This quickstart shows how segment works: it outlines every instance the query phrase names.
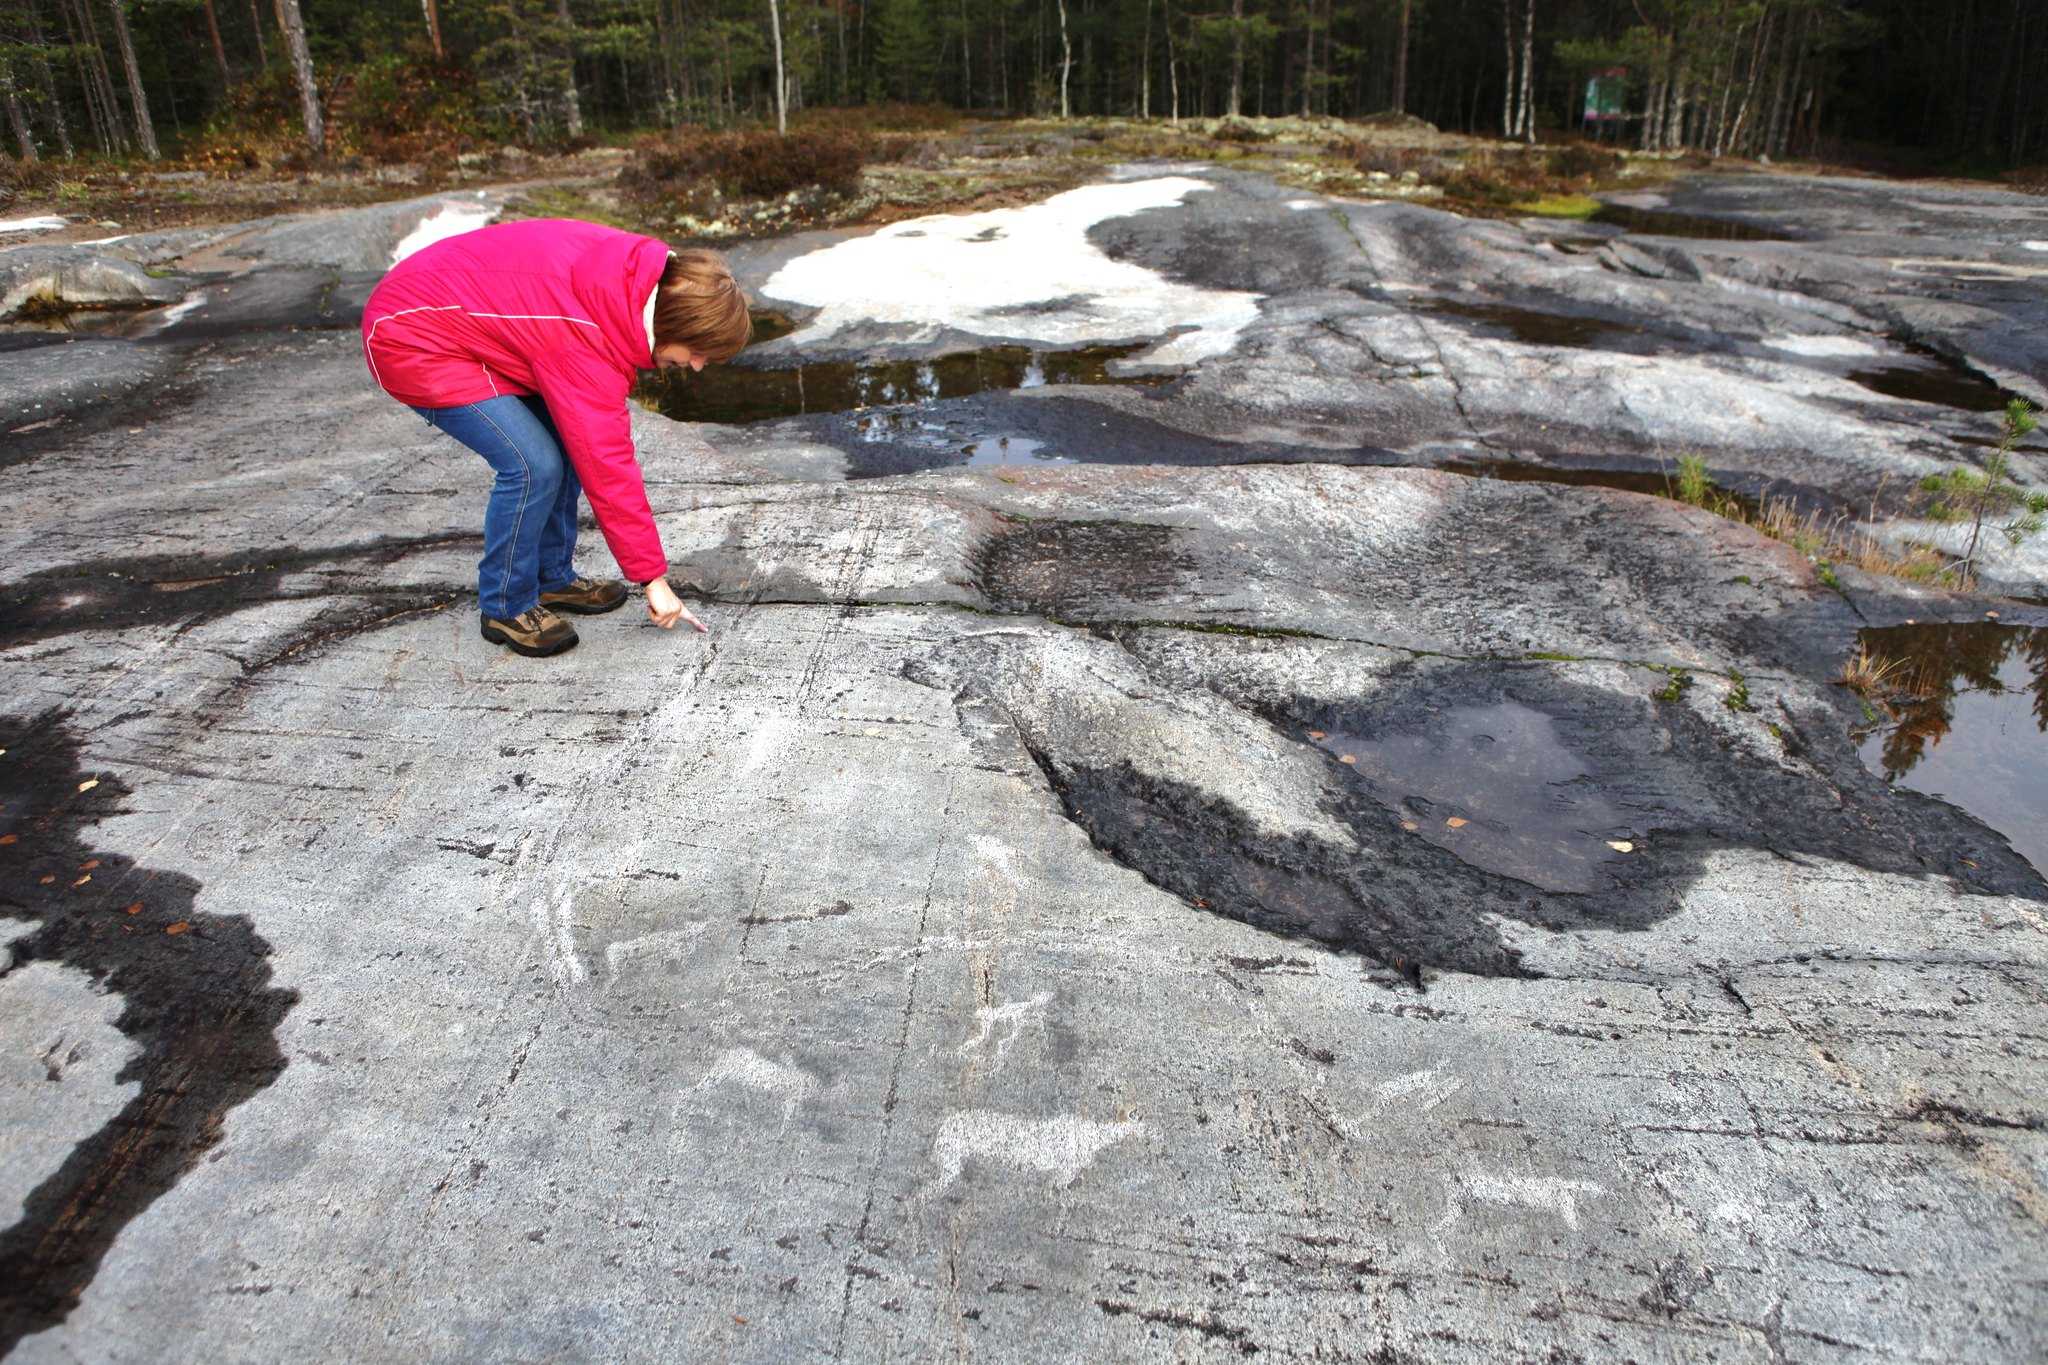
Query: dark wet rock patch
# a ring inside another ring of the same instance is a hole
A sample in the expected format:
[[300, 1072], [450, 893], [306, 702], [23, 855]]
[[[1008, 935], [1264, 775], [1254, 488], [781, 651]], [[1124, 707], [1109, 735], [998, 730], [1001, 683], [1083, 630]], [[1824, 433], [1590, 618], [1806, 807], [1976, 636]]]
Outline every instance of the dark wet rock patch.
[[1786, 242], [1799, 240], [1799, 234], [1787, 229], [1738, 218], [1634, 207], [1618, 204], [1605, 204], [1585, 221], [1613, 227], [1632, 234], [1732, 242]]
[[[1029, 700], [967, 679], [963, 703], [1005, 712], [1067, 815], [1105, 854], [1199, 910], [1354, 953], [1417, 985], [1434, 970], [1509, 977], [1538, 975], [1497, 925], [1508, 920], [1546, 931], [1639, 931], [1671, 915], [1715, 851], [1749, 847], [1789, 858], [1830, 860], [1897, 876], [1945, 875], [1967, 889], [2048, 900], [2048, 883], [1968, 815], [1919, 798], [1894, 799], [1860, 767], [1841, 719], [1827, 712], [1755, 722], [1747, 744], [1715, 716], [1750, 704], [1739, 691], [1701, 703], [1683, 685], [1621, 693], [1545, 663], [1418, 661], [1395, 671], [1373, 695], [1348, 702], [1299, 697], [1277, 703], [1238, 698], [1290, 742], [1319, 749], [1330, 767], [1326, 809], [1355, 835], [1356, 849], [1307, 834], [1273, 834], [1222, 795], [1133, 762], [1068, 748], [1068, 737], [1014, 712]], [[1782, 749], [1771, 754], [1756, 736], [1780, 731]]]
[[89, 630], [123, 630], [173, 624], [185, 629], [252, 607], [280, 601], [332, 599], [332, 604], [263, 664], [275, 663], [316, 640], [358, 631], [364, 623], [447, 604], [464, 590], [447, 585], [390, 586], [376, 582], [370, 571], [421, 553], [481, 542], [476, 532], [380, 539], [322, 548], [238, 552], [209, 556], [157, 556], [104, 559], [40, 571], [0, 585], [0, 650]]
[[975, 563], [975, 578], [990, 607], [997, 612], [1038, 615], [1057, 620], [1086, 618], [1106, 604], [1165, 602], [1197, 571], [1194, 559], [1176, 547], [1176, 527], [1156, 524], [1107, 521], [1018, 521], [983, 545]]
[[83, 766], [81, 740], [63, 713], [0, 719], [0, 911], [37, 926], [10, 945], [5, 973], [39, 961], [81, 972], [124, 1004], [113, 1025], [140, 1049], [115, 1080], [138, 1085], [139, 1093], [28, 1192], [20, 1219], [0, 1233], [0, 1354], [68, 1317], [119, 1234], [223, 1140], [231, 1111], [275, 1081], [286, 1065], [276, 1032], [299, 995], [273, 984], [269, 944], [246, 917], [198, 910], [198, 882], [87, 842], [90, 827], [123, 812], [132, 790], [117, 776]]

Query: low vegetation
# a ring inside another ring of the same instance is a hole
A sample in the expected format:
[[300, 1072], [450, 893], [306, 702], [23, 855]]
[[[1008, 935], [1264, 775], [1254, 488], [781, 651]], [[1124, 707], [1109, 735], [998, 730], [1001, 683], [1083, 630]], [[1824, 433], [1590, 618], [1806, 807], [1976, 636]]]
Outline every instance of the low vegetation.
[[1968, 540], [1963, 552], [1953, 565], [1964, 583], [1974, 581], [1976, 562], [1985, 529], [1992, 529], [2014, 547], [2041, 531], [2048, 520], [2048, 493], [2022, 488], [2008, 478], [2013, 454], [2022, 440], [2038, 427], [2029, 403], [2015, 397], [2001, 415], [2001, 432], [1996, 446], [1980, 470], [1961, 465], [1923, 479], [1920, 489], [1930, 497], [1926, 515], [1934, 521], [1968, 526]]
[[1949, 559], [1933, 546], [1916, 543], [1897, 545], [1877, 537], [1869, 528], [1877, 514], [1862, 520], [1846, 510], [1829, 513], [1803, 506], [1790, 495], [1768, 495], [1750, 504], [1717, 488], [1701, 455], [1690, 453], [1679, 456], [1669, 487], [1672, 498], [1738, 522], [1789, 545], [1816, 565], [1816, 574], [1830, 588], [1840, 588], [1835, 566], [1846, 564], [1864, 572], [1915, 582], [1932, 582], [1956, 588], [1968, 587], [1968, 581], [1955, 573]]

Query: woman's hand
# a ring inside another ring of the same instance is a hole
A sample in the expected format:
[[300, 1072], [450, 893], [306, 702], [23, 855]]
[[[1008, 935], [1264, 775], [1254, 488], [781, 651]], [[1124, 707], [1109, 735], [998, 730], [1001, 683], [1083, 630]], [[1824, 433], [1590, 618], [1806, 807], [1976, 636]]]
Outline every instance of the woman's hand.
[[650, 619], [663, 629], [672, 629], [680, 621], [687, 621], [698, 633], [707, 632], [708, 628], [691, 613], [663, 577], [653, 580], [644, 587]]

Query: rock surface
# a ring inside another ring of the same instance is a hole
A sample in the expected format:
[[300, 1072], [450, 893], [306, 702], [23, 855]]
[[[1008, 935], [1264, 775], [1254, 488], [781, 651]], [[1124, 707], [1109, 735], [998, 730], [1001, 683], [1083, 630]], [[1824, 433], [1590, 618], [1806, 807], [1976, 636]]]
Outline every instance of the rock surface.
[[[1838, 186], [1707, 181], [1671, 203], [1781, 223], [1802, 241], [1726, 243], [1466, 221], [1414, 207], [1314, 202], [1250, 177], [1213, 172], [1072, 235], [1163, 300], [1257, 298], [1231, 343], [1157, 387], [1050, 384], [912, 404], [898, 430], [824, 412], [737, 428], [634, 413], [651, 502], [709, 636], [665, 635], [632, 612], [586, 621], [575, 653], [538, 663], [484, 645], [472, 619], [482, 471], [367, 380], [350, 327], [373, 262], [441, 210], [439, 201], [209, 238], [167, 262], [209, 274], [188, 312], [115, 337], [10, 336], [0, 379], [15, 516], [0, 525], [0, 885], [6, 886], [0, 1343], [22, 1359], [421, 1358], [1678, 1360], [2037, 1359], [2048, 1349], [2044, 881], [1992, 828], [1868, 772], [1835, 671], [1872, 613], [1983, 608], [1855, 580], [1835, 592], [1798, 553], [1727, 519], [1634, 492], [1447, 472], [1483, 455], [1643, 471], [1683, 442], [1724, 476], [1849, 501], [1949, 459], [1982, 422], [1849, 380], [1844, 358], [1901, 357], [1899, 330], [2025, 390], [2040, 301], [1914, 277], [1887, 303], [1867, 286], [1900, 238], [1921, 258], [1964, 262], [2026, 206]], [[1029, 325], [816, 302], [780, 301], [835, 325], [762, 346], [748, 364], [786, 367], [1013, 342], [1171, 343], [1173, 319], [1061, 297], [1052, 269]], [[853, 239], [841, 233], [736, 252], [752, 284]], [[1528, 342], [1465, 303], [1579, 320], [1573, 344]], [[973, 467], [961, 447], [1001, 434], [1064, 458]], [[2011, 322], [1946, 331], [1931, 311], [1962, 301]]]

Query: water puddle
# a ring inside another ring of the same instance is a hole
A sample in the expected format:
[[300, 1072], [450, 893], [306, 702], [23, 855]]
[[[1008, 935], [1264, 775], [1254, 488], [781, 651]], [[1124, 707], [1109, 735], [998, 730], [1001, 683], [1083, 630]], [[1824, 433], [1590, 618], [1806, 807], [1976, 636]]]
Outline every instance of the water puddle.
[[1375, 736], [1309, 730], [1308, 738], [1354, 771], [1407, 830], [1477, 868], [1555, 892], [1591, 893], [1612, 885], [1602, 866], [1621, 857], [1637, 836], [1624, 812], [1608, 802], [1594, 785], [1593, 771], [1560, 740], [1548, 713], [1511, 701], [1489, 704], [1454, 707], [1434, 714], [1420, 730]]
[[1578, 348], [1619, 349], [1618, 343], [1647, 334], [1641, 329], [1603, 319], [1542, 312], [1499, 303], [1438, 299], [1427, 304], [1425, 311], [1471, 320], [1525, 344]]
[[2048, 872], [2048, 628], [1971, 623], [1871, 628], [1858, 633], [1861, 646], [1886, 672], [1869, 693], [1882, 712], [1879, 723], [1861, 742], [1865, 765], [1891, 783], [1950, 802], [2002, 833], [2037, 870]]
[[1798, 241], [1795, 234], [1737, 220], [1607, 204], [1592, 215], [1588, 221], [1617, 227], [1634, 234], [1726, 241]]
[[1852, 370], [1846, 375], [1851, 381], [1884, 396], [1973, 412], [2000, 412], [2012, 397], [1987, 378], [1963, 366], [1926, 354], [1911, 361]]
[[1149, 347], [1150, 343], [1055, 350], [1000, 346], [923, 360], [815, 363], [782, 370], [719, 365], [700, 372], [664, 371], [644, 379], [635, 392], [641, 402], [679, 421], [742, 424], [804, 415], [927, 403], [988, 392], [1068, 384], [1158, 386], [1175, 377], [1153, 374], [1130, 376], [1111, 374], [1111, 365]]

